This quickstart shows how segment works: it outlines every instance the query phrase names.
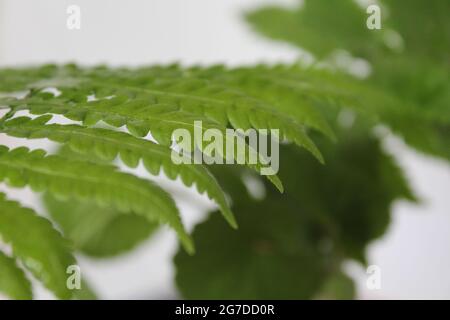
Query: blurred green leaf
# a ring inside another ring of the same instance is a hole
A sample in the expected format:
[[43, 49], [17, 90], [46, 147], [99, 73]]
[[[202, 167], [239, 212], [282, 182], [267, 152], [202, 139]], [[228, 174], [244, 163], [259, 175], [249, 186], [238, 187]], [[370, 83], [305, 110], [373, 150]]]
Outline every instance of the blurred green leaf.
[[404, 53], [408, 55], [413, 55], [419, 58], [426, 59], [439, 64], [444, 63], [448, 69], [450, 66], [450, 21], [449, 17], [450, 7], [450, 1], [444, 0], [408, 0], [407, 2], [396, 0], [380, 0], [386, 6], [388, 17], [386, 21], [387, 26], [399, 32], [405, 45]]
[[[337, 145], [323, 138], [315, 137], [328, 160], [325, 166], [318, 164], [307, 153], [289, 146], [281, 146], [280, 174], [287, 188], [285, 194], [280, 195], [266, 183], [266, 198], [260, 201], [253, 199], [246, 191], [241, 174], [230, 175], [234, 168], [225, 166], [217, 166], [211, 169], [232, 198], [233, 208], [240, 222], [239, 232], [230, 231], [212, 214], [209, 219], [195, 228], [193, 235], [198, 247], [198, 253], [191, 258], [180, 250], [175, 258], [177, 269], [177, 283], [184, 297], [193, 299], [210, 298], [220, 299], [309, 298], [319, 296], [325, 278], [333, 279], [328, 285], [334, 290], [333, 294], [340, 298], [351, 298], [351, 285], [338, 274], [341, 262], [347, 259], [355, 259], [365, 263], [365, 249], [370, 242], [384, 234], [390, 221], [391, 204], [398, 199], [415, 200], [400, 169], [396, 166], [395, 161], [382, 150], [378, 140], [355, 128], [339, 130]], [[342, 286], [342, 292], [337, 289]]]
[[325, 58], [338, 49], [346, 49], [361, 57], [371, 56], [379, 47], [382, 42], [382, 32], [373, 32], [366, 27], [367, 16], [364, 10], [352, 0], [331, 1], [327, 0], [306, 0], [303, 5], [293, 9], [273, 6], [259, 9], [246, 15], [247, 21], [258, 31], [264, 35], [274, 39], [288, 42], [312, 52], [319, 58]]
[[[450, 149], [448, 145], [450, 133], [450, 23], [448, 17], [450, 10], [450, 2], [439, 0], [426, 1], [414, 0], [405, 2], [394, 0], [381, 0], [382, 30], [369, 30], [365, 24], [368, 14], [353, 0], [330, 1], [324, 0], [305, 0], [304, 5], [292, 10], [274, 7], [260, 9], [247, 15], [247, 20], [261, 33], [272, 38], [286, 41], [314, 53], [321, 59], [327, 58], [337, 49], [349, 51], [352, 55], [366, 59], [372, 66], [372, 75], [363, 83], [367, 89], [373, 88], [384, 92], [395, 99], [395, 108], [386, 108], [384, 102], [369, 96], [364, 91], [360, 92], [361, 99], [370, 108], [371, 104], [377, 108], [380, 120], [386, 124], [407, 143], [420, 151], [450, 160]], [[389, 47], [393, 41], [397, 43], [394, 49]]]
[[106, 208], [100, 207], [93, 203], [87, 202], [62, 201], [56, 199], [52, 196], [47, 194], [44, 199], [46, 205], [52, 218], [62, 229], [67, 238], [73, 241], [75, 248], [90, 256], [97, 257], [108, 257], [120, 254], [129, 251], [146, 239], [157, 229], [158, 224], [148, 222], [148, 220], [135, 214], [126, 215], [112, 208]]
[[324, 218], [330, 226], [336, 249], [344, 252], [345, 256], [365, 262], [365, 249], [368, 243], [384, 234], [390, 222], [391, 205], [395, 199], [415, 200], [401, 171], [390, 156], [386, 155], [381, 149], [379, 143], [376, 139], [354, 130], [342, 130], [338, 136], [339, 143], [333, 144], [323, 139], [318, 143], [329, 161], [326, 166], [317, 166], [303, 153], [292, 149], [282, 152], [280, 176], [284, 179], [287, 190], [286, 194], [297, 201], [299, 207], [316, 216]]
[[0, 293], [4, 294], [8, 297], [12, 299], [20, 299], [27, 300], [32, 299], [32, 294], [31, 285], [29, 281], [26, 277], [24, 272], [18, 267], [16, 261], [12, 258], [6, 255], [0, 251]]
[[90, 286], [87, 281], [83, 279], [81, 283], [81, 288], [76, 290], [74, 290], [74, 299], [79, 300], [94, 300], [98, 299], [97, 295], [96, 294], [92, 288]]
[[320, 299], [325, 299], [329, 300], [332, 299], [345, 300], [349, 300], [354, 299], [356, 294], [355, 285], [352, 279], [343, 273], [342, 272], [338, 272], [332, 275], [325, 283], [325, 284], [317, 298]]
[[240, 227], [239, 232], [231, 230], [213, 213], [208, 220], [195, 228], [194, 235], [198, 250], [195, 256], [189, 256], [180, 251], [174, 259], [177, 270], [176, 280], [179, 288], [186, 299], [268, 299], [302, 299], [311, 298], [320, 286], [325, 274], [325, 259], [314, 245], [314, 235], [308, 230], [307, 217], [293, 207], [291, 203], [280, 198], [274, 198], [263, 202], [244, 202], [234, 208], [239, 215]]
[[[78, 202], [73, 200], [69, 201], [57, 199], [52, 195], [47, 193], [43, 198], [44, 203], [51, 217], [62, 229], [64, 233], [73, 243], [76, 249], [89, 256], [99, 258], [106, 258], [121, 254], [131, 250], [151, 236], [158, 227], [158, 223], [152, 223], [140, 216], [133, 213], [124, 215], [122, 212], [110, 207], [101, 207], [92, 202]], [[75, 152], [69, 145], [65, 145], [58, 150], [58, 154], [71, 159], [82, 160], [87, 160], [105, 164], [108, 162], [94, 153], [90, 154]]]
[[0, 193], [0, 236], [5, 243], [11, 245], [14, 256], [21, 260], [24, 266], [28, 270], [59, 298], [64, 299], [72, 299], [73, 293], [67, 286], [67, 276], [66, 271], [68, 267], [76, 264], [76, 260], [72, 254], [72, 249], [68, 241], [62, 237], [60, 233], [54, 229], [51, 223], [46, 219], [37, 215], [32, 209], [22, 207], [16, 202], [7, 200], [4, 194]]

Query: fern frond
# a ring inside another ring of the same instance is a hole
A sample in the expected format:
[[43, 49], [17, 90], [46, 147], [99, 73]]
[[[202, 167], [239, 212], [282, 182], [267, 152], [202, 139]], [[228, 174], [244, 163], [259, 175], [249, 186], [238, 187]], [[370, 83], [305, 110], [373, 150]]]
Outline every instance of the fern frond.
[[56, 231], [48, 220], [35, 214], [32, 209], [22, 207], [16, 202], [7, 200], [4, 194], [0, 193], [0, 236], [4, 242], [11, 245], [14, 256], [21, 260], [24, 266], [49, 289], [54, 292], [57, 297], [64, 299], [68, 299], [73, 297], [72, 292], [66, 287], [67, 279], [66, 271], [68, 266], [76, 264], [75, 259], [71, 253], [71, 249], [69, 243]]
[[140, 139], [126, 133], [99, 128], [89, 128], [77, 125], [46, 124], [52, 118], [50, 114], [33, 119], [26, 117], [19, 117], [4, 123], [3, 131], [11, 136], [27, 138], [47, 138], [53, 141], [66, 144], [74, 151], [87, 155], [94, 153], [102, 159], [108, 161], [112, 161], [119, 155], [122, 160], [127, 167], [136, 168], [141, 159], [149, 174], [157, 175], [162, 168], [166, 175], [171, 179], [181, 178], [185, 185], [190, 186], [195, 183], [197, 190], [201, 193], [206, 192], [208, 196], [216, 202], [225, 218], [233, 227], [237, 227], [235, 219], [226, 201], [225, 195], [220, 186], [212, 174], [207, 170], [205, 166], [194, 164], [176, 165], [171, 158], [171, 150], [168, 146], [159, 145], [148, 140]]
[[[114, 90], [109, 94], [115, 94], [116, 90], [120, 90], [119, 92], [155, 100], [161, 103], [180, 105], [181, 110], [200, 116], [204, 116], [225, 126], [229, 123], [233, 128], [246, 130], [251, 128], [258, 129], [276, 128], [280, 130], [280, 137], [291, 141], [309, 150], [319, 161], [324, 162], [320, 152], [309, 138], [302, 125], [296, 123], [289, 117], [268, 106], [255, 98], [251, 98], [243, 94], [198, 78], [195, 82], [191, 79], [173, 78], [168, 81], [153, 82], [150, 87], [124, 86], [119, 83], [108, 86], [105, 81], [98, 85], [101, 89], [109, 88]], [[110, 77], [110, 81], [115, 79]]]
[[200, 118], [188, 113], [180, 111], [178, 107], [174, 106], [159, 104], [153, 104], [144, 100], [130, 100], [125, 96], [118, 96], [108, 99], [86, 102], [77, 102], [73, 101], [74, 95], [69, 98], [61, 97], [51, 99], [33, 96], [22, 99], [14, 99], [4, 100], [4, 103], [14, 108], [15, 111], [22, 110], [28, 110], [33, 114], [39, 115], [49, 113], [58, 114], [62, 115], [71, 120], [78, 121], [82, 121], [86, 125], [91, 126], [96, 124], [101, 120], [110, 125], [116, 127], [120, 127], [126, 125], [128, 130], [134, 135], [139, 137], [143, 137], [147, 135], [151, 129], [153, 137], [160, 143], [166, 145], [170, 145], [172, 141], [171, 138], [173, 130], [181, 128], [193, 133], [195, 128], [194, 120], [202, 121], [203, 129], [214, 129], [223, 130], [223, 128], [205, 118]]
[[8, 297], [12, 299], [28, 300], [32, 299], [31, 285], [24, 273], [23, 270], [18, 267], [14, 259], [6, 255], [0, 251], [0, 293], [4, 294]]
[[99, 206], [111, 206], [125, 213], [132, 212], [142, 215], [150, 220], [169, 224], [177, 233], [186, 250], [191, 253], [195, 250], [192, 241], [184, 229], [178, 214], [178, 210], [172, 198], [164, 191], [150, 181], [141, 179], [129, 174], [119, 172], [112, 166], [67, 159], [56, 155], [46, 155], [45, 151], [39, 149], [31, 152], [26, 148], [22, 147], [12, 150], [0, 145], [0, 181], [4, 181], [14, 187], [23, 187], [28, 184], [34, 191], [48, 191], [61, 199], [74, 198], [84, 201], [93, 199]]
[[[30, 97], [16, 101], [2, 101], [7, 104], [15, 105], [21, 109], [28, 109], [35, 114], [50, 113], [62, 114], [73, 120], [81, 120], [88, 125], [102, 120], [114, 126], [126, 125], [134, 133], [143, 137], [150, 129], [153, 136], [161, 143], [170, 143], [170, 134], [175, 127], [189, 129], [193, 124], [192, 119], [201, 120], [207, 125], [213, 127], [224, 127], [230, 124], [236, 129], [279, 129], [281, 137], [306, 148], [321, 161], [323, 161], [321, 154], [306, 133], [304, 125], [293, 120], [290, 115], [275, 109], [265, 102], [249, 96], [240, 91], [202, 79], [178, 78], [165, 79], [156, 77], [144, 69], [104, 69], [98, 68], [84, 69], [72, 66], [53, 69], [44, 79], [31, 79], [23, 89], [32, 88], [38, 90], [53, 85], [63, 92], [60, 97], [45, 101], [36, 101], [36, 97]], [[6, 77], [11, 77], [20, 87], [26, 81], [20, 81], [20, 71], [2, 70]], [[88, 95], [94, 95], [99, 101], [85, 102]]]
[[[44, 114], [49, 113], [60, 114], [74, 121], [81, 121], [86, 125], [91, 126], [96, 124], [101, 120], [112, 126], [119, 127], [126, 125], [129, 131], [136, 136], [141, 137], [146, 136], [150, 130], [153, 137], [160, 143], [164, 145], [170, 145], [172, 141], [172, 134], [175, 129], [187, 129], [194, 138], [196, 130], [203, 132], [208, 129], [216, 129], [223, 133], [225, 141], [233, 138], [226, 134], [226, 128], [209, 119], [202, 116], [179, 110], [179, 107], [173, 107], [169, 105], [151, 105], [145, 100], [129, 100], [124, 96], [115, 97], [98, 101], [75, 103], [72, 101], [74, 97], [67, 99], [60, 98], [48, 99], [42, 99], [42, 97], [32, 97], [21, 99], [4, 99], [4, 103], [10, 105], [15, 111], [27, 109], [34, 114]], [[283, 189], [282, 184], [276, 175], [266, 176], [281, 192]], [[251, 164], [246, 160], [247, 165], [260, 173], [261, 167], [261, 163]], [[195, 141], [196, 145], [202, 150], [202, 146], [200, 141]], [[196, 125], [195, 121], [201, 121], [201, 126]]]
[[[323, 90], [321, 85], [313, 86], [308, 79], [306, 67], [298, 73], [305, 77], [301, 83], [292, 82], [283, 74], [279, 74], [284, 70], [295, 67], [280, 65], [273, 66], [259, 65], [250, 67], [228, 68], [222, 65], [216, 65], [209, 67], [195, 67], [184, 68], [178, 65], [169, 65], [167, 66], [154, 66], [140, 69], [139, 82], [146, 78], [146, 82], [163, 81], [163, 80], [171, 82], [175, 79], [183, 79], [187, 82], [207, 81], [210, 85], [221, 86], [230, 90], [243, 93], [249, 97], [263, 101], [265, 106], [292, 118], [300, 125], [304, 125], [319, 130], [333, 139], [334, 135], [326, 119], [313, 104], [312, 98], [326, 98], [330, 93]], [[133, 76], [125, 72], [121, 76], [127, 79]], [[300, 90], [295, 90], [296, 95], [291, 94], [295, 88]], [[287, 90], [282, 91], [283, 87]]]
[[[273, 66], [261, 65], [229, 69], [219, 65], [206, 68], [192, 68], [185, 71], [190, 75], [194, 75], [197, 77], [205, 78], [229, 87], [238, 89], [249, 95], [264, 101], [275, 110], [284, 114], [290, 115], [297, 123], [302, 124], [319, 131], [332, 139], [335, 139], [335, 135], [326, 117], [316, 105], [317, 100], [330, 102], [329, 100], [334, 99], [341, 102], [345, 99], [343, 94], [327, 90], [322, 83], [315, 85], [310, 78], [311, 69], [294, 65], [277, 65]], [[301, 80], [297, 79], [291, 79], [293, 74], [299, 75], [303, 77]], [[297, 73], [287, 72], [295, 68]]]

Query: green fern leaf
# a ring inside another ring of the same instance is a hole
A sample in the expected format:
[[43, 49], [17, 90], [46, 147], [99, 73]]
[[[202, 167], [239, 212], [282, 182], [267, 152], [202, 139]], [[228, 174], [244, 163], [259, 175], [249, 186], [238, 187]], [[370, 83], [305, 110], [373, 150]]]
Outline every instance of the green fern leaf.
[[[279, 129], [281, 137], [306, 148], [321, 161], [323, 161], [321, 154], [305, 132], [304, 126], [297, 123], [288, 115], [275, 110], [261, 101], [234, 90], [200, 79], [173, 78], [169, 80], [156, 78], [144, 69], [121, 70], [81, 69], [73, 67], [65, 74], [66, 78], [60, 77], [68, 67], [55, 68], [49, 78], [31, 81], [23, 89], [32, 88], [39, 90], [53, 85], [63, 92], [59, 97], [50, 99], [51, 94], [46, 94], [47, 102], [33, 96], [18, 100], [4, 100], [0, 103], [15, 106], [16, 110], [27, 109], [36, 114], [51, 113], [61, 114], [72, 120], [81, 121], [90, 126], [101, 120], [114, 126], [126, 125], [133, 134], [144, 136], [150, 129], [157, 142], [169, 144], [172, 131], [177, 128], [193, 129], [193, 120], [201, 120], [207, 128], [223, 128], [230, 123], [235, 129]], [[14, 75], [20, 78], [20, 74], [7, 70], [2, 72], [15, 80]], [[86, 102], [86, 98], [93, 94], [100, 100]]]
[[122, 69], [118, 72], [112, 72], [98, 73], [94, 70], [91, 75], [87, 70], [88, 76], [97, 78], [93, 80], [86, 80], [85, 85], [95, 92], [100, 91], [102, 96], [121, 95], [143, 98], [147, 101], [152, 101], [179, 106], [181, 110], [200, 116], [204, 116], [225, 126], [229, 124], [235, 128], [246, 130], [251, 128], [260, 129], [274, 128], [280, 130], [281, 137], [291, 141], [307, 149], [318, 159], [323, 162], [320, 152], [306, 134], [302, 125], [294, 122], [291, 117], [275, 110], [265, 103], [255, 98], [250, 97], [239, 91], [222, 85], [215, 84], [207, 80], [181, 77], [171, 77], [170, 79], [158, 77], [141, 69], [137, 70], [130, 70], [131, 77], [127, 77], [127, 70]]
[[50, 140], [66, 144], [74, 151], [87, 155], [94, 153], [102, 159], [111, 162], [119, 153], [122, 160], [127, 166], [134, 168], [142, 161], [147, 171], [156, 176], [162, 168], [167, 176], [172, 179], [180, 177], [185, 185], [190, 186], [195, 183], [198, 191], [202, 194], [205, 190], [209, 197], [215, 201], [226, 219], [233, 227], [237, 227], [235, 219], [226, 201], [225, 195], [215, 179], [204, 166], [194, 164], [176, 165], [171, 158], [171, 148], [145, 140], [139, 139], [126, 133], [99, 128], [88, 128], [77, 125], [46, 124], [53, 116], [47, 115], [33, 119], [26, 117], [19, 117], [6, 122], [3, 131], [12, 136], [31, 138], [49, 138]]
[[14, 259], [6, 255], [0, 251], [0, 293], [6, 294], [6, 296], [12, 299], [30, 300], [32, 297], [31, 285], [24, 273], [17, 265]]
[[[222, 88], [228, 88], [228, 95], [232, 94], [236, 95], [240, 92], [251, 98], [264, 102], [264, 109], [269, 108], [292, 118], [296, 121], [299, 126], [305, 125], [316, 129], [333, 138], [333, 133], [328, 124], [324, 116], [315, 108], [307, 95], [309, 87], [309, 82], [304, 79], [301, 87], [297, 84], [292, 84], [281, 75], [274, 73], [290, 67], [279, 66], [271, 67], [263, 65], [230, 69], [222, 65], [217, 65], [209, 67], [191, 67], [187, 69], [177, 65], [170, 65], [168, 66], [158, 66], [146, 68], [140, 70], [141, 77], [138, 79], [146, 78], [146, 82], [157, 81], [173, 82], [182, 79], [187, 83], [208, 83], [210, 87], [218, 87], [217, 91], [221, 93]], [[293, 88], [301, 89], [300, 93], [293, 96], [291, 93]], [[219, 121], [222, 119], [227, 123], [226, 114], [218, 117]], [[287, 86], [286, 90], [282, 92], [279, 90]], [[312, 89], [320, 90], [320, 85]], [[131, 77], [131, 75], [121, 75], [127, 77]], [[285, 93], [290, 98], [286, 99]]]
[[23, 187], [28, 184], [34, 191], [48, 191], [61, 199], [74, 198], [82, 201], [93, 200], [100, 206], [112, 206], [125, 213], [132, 212], [142, 215], [151, 221], [169, 224], [177, 233], [187, 252], [193, 253], [194, 249], [191, 239], [184, 229], [178, 214], [178, 209], [170, 196], [160, 188], [149, 181], [141, 179], [129, 174], [119, 172], [112, 166], [67, 159], [56, 155], [47, 156], [44, 150], [35, 150], [31, 152], [26, 148], [21, 147], [10, 151], [7, 147], [0, 146], [0, 181], [5, 181], [13, 187]]
[[[319, 131], [334, 140], [335, 135], [323, 113], [315, 106], [315, 100], [319, 98], [322, 100], [326, 99], [330, 94], [324, 91], [322, 85], [313, 86], [308, 78], [309, 70], [305, 68], [302, 69], [298, 66], [273, 66], [259, 65], [252, 67], [243, 67], [232, 69], [227, 69], [221, 66], [215, 66], [207, 68], [192, 68], [188, 70], [189, 74], [208, 79], [226, 86], [238, 89], [244, 92], [248, 95], [259, 99], [266, 102], [268, 106], [279, 112], [288, 115], [296, 121], [299, 125], [303, 124]], [[292, 73], [286, 72], [295, 67], [298, 69], [296, 75], [303, 76], [303, 79], [292, 79]], [[219, 67], [220, 72], [216, 71]], [[318, 94], [314, 91], [321, 92]]]
[[[180, 111], [178, 107], [171, 107], [167, 105], [150, 105], [144, 100], [127, 102], [127, 98], [123, 96], [114, 98], [98, 101], [74, 104], [70, 101], [75, 98], [72, 96], [69, 100], [56, 98], [48, 100], [41, 97], [33, 97], [22, 99], [9, 99], [3, 100], [4, 103], [13, 107], [15, 111], [27, 109], [34, 114], [40, 114], [51, 113], [60, 114], [72, 120], [81, 121], [86, 125], [93, 125], [102, 120], [108, 124], [116, 127], [120, 127], [125, 124], [130, 132], [134, 135], [141, 137], [146, 136], [151, 129], [153, 137], [160, 143], [167, 146], [171, 144], [172, 132], [176, 129], [186, 129], [195, 137], [195, 130], [203, 131], [209, 129], [215, 129], [224, 133], [225, 142], [233, 137], [226, 133], [226, 128], [202, 116]], [[271, 175], [266, 177], [281, 191], [283, 191], [282, 183], [276, 175]], [[260, 173], [261, 167], [261, 163], [251, 164], [246, 160], [247, 165]], [[196, 125], [194, 121], [201, 121], [201, 127]], [[198, 140], [196, 146], [202, 147]], [[239, 157], [236, 152], [235, 158]]]
[[193, 134], [195, 127], [194, 120], [202, 121], [202, 129], [208, 129], [212, 128], [222, 130], [224, 129], [205, 118], [200, 118], [188, 113], [180, 111], [178, 107], [159, 104], [151, 104], [143, 100], [129, 101], [128, 97], [122, 96], [97, 101], [83, 102], [73, 102], [73, 96], [67, 99], [63, 97], [62, 98], [44, 99], [41, 95], [27, 98], [3, 100], [4, 103], [14, 107], [15, 111], [28, 109], [33, 114], [42, 114], [51, 113], [63, 115], [69, 119], [76, 121], [81, 121], [86, 125], [91, 126], [96, 124], [101, 120], [110, 125], [116, 127], [120, 127], [126, 125], [128, 130], [134, 135], [140, 137], [146, 136], [151, 128], [153, 137], [160, 143], [170, 146], [172, 133], [176, 129], [185, 129]]
[[[229, 123], [236, 129], [246, 130], [251, 128], [260, 129], [274, 128], [279, 129], [281, 138], [289, 140], [309, 150], [319, 161], [324, 162], [320, 152], [306, 134], [304, 127], [294, 121], [291, 117], [276, 110], [269, 105], [255, 98], [250, 97], [236, 90], [201, 79], [184, 78], [174, 77], [169, 80], [143, 76], [139, 78], [139, 82], [151, 83], [144, 86], [123, 86], [121, 78], [108, 77], [100, 84], [94, 83], [102, 88], [111, 88], [123, 93], [132, 94], [165, 103], [178, 105], [183, 110], [199, 116], [204, 116], [225, 126]], [[113, 90], [110, 94], [116, 94]], [[107, 84], [108, 81], [114, 84]]]
[[6, 199], [4, 194], [0, 193], [0, 235], [3, 241], [12, 246], [14, 256], [20, 259], [25, 267], [49, 289], [54, 292], [57, 297], [64, 299], [72, 298], [73, 294], [66, 286], [67, 280], [67, 276], [66, 271], [68, 266], [77, 264], [71, 253], [71, 249], [69, 243], [52, 226], [50, 222], [42, 217], [37, 216], [31, 209], [21, 207], [18, 203]]

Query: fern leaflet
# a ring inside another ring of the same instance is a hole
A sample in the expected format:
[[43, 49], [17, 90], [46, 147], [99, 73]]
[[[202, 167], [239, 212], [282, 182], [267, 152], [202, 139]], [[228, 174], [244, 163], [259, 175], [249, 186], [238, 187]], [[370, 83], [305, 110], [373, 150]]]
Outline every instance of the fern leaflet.
[[114, 160], [120, 154], [121, 159], [128, 167], [135, 168], [141, 159], [149, 174], [157, 175], [162, 168], [167, 176], [172, 179], [180, 177], [185, 185], [190, 186], [194, 183], [200, 193], [206, 192], [211, 199], [215, 200], [226, 219], [233, 227], [237, 227], [235, 219], [225, 199], [225, 195], [214, 177], [204, 166], [194, 164], [190, 165], [175, 165], [171, 158], [171, 149], [165, 146], [154, 143], [148, 140], [139, 139], [126, 133], [100, 128], [88, 128], [78, 125], [46, 124], [52, 118], [50, 114], [33, 119], [26, 117], [19, 117], [5, 122], [3, 131], [12, 136], [28, 138], [45, 138], [68, 145], [73, 150], [79, 153], [87, 155], [94, 153], [102, 159], [108, 161]]
[[178, 214], [178, 210], [172, 198], [164, 191], [150, 181], [141, 179], [129, 174], [119, 172], [112, 166], [67, 159], [56, 155], [46, 155], [45, 151], [40, 149], [31, 152], [26, 148], [22, 147], [12, 150], [0, 145], [0, 181], [5, 181], [13, 187], [23, 187], [28, 184], [34, 191], [48, 191], [61, 199], [74, 198], [82, 201], [93, 200], [102, 207], [110, 205], [125, 213], [134, 212], [145, 217], [150, 220], [169, 224], [177, 233], [186, 250], [191, 253], [195, 250], [192, 241], [184, 229]]
[[10, 298], [15, 299], [27, 300], [32, 299], [31, 285], [24, 273], [17, 265], [14, 259], [6, 255], [0, 251], [0, 293], [4, 294]]
[[[64, 299], [72, 298], [73, 295], [66, 285], [67, 276], [66, 271], [67, 267], [75, 264], [75, 259], [71, 253], [71, 248], [68, 241], [65, 239], [54, 229], [49, 221], [36, 215], [31, 209], [22, 207], [16, 202], [7, 200], [4, 194], [0, 193], [0, 204], [2, 209], [0, 212], [0, 236], [4, 242], [11, 245], [14, 256], [20, 259], [25, 267], [49, 289], [53, 291], [57, 297]], [[0, 273], [0, 278], [4, 275]]]

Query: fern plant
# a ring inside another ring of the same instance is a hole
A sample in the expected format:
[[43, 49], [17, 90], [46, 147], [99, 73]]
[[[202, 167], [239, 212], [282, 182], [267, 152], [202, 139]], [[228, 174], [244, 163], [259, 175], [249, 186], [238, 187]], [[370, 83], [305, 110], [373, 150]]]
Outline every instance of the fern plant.
[[[175, 165], [171, 159], [171, 132], [179, 127], [194, 131], [194, 120], [202, 120], [202, 129], [215, 128], [224, 131], [228, 125], [246, 130], [250, 128], [279, 128], [282, 137], [306, 148], [322, 162], [321, 154], [307, 135], [304, 125], [270, 105], [236, 90], [191, 76], [172, 77], [159, 74], [161, 67], [135, 70], [116, 70], [101, 68], [85, 69], [70, 65], [61, 67], [47, 66], [31, 69], [1, 70], [3, 95], [0, 104], [8, 110], [1, 120], [1, 132], [10, 136], [30, 139], [45, 138], [66, 146], [73, 152], [86, 155], [74, 158], [70, 153], [48, 154], [43, 150], [32, 150], [22, 147], [11, 150], [3, 145], [0, 151], [1, 180], [13, 187], [22, 188], [26, 186], [37, 192], [45, 192], [58, 200], [68, 200], [85, 203], [117, 212], [142, 216], [152, 223], [167, 224], [176, 231], [184, 248], [192, 255], [194, 246], [181, 222], [178, 210], [169, 194], [152, 182], [121, 171], [109, 163], [119, 156], [126, 166], [135, 168], [141, 161], [149, 173], [156, 175], [162, 170], [171, 179], [179, 178], [187, 186], [195, 185], [200, 193], [205, 192], [217, 203], [225, 218], [233, 228], [238, 226], [227, 203], [224, 192], [206, 167], [202, 165]], [[35, 273], [58, 297], [67, 298], [71, 296], [64, 281], [53, 279], [54, 273], [46, 268], [43, 257], [35, 257], [35, 263], [40, 271]], [[15, 211], [24, 210], [24, 216], [36, 216], [28, 209], [23, 209], [3, 196], [2, 202], [12, 215]], [[62, 124], [51, 121], [54, 114], [59, 114], [77, 123]], [[15, 240], [2, 233], [2, 238], [12, 247], [15, 256]], [[282, 190], [282, 185], [277, 176], [267, 176], [278, 189]], [[68, 263], [61, 261], [63, 257], [56, 252], [54, 258], [67, 268]], [[26, 96], [15, 98], [15, 92], [26, 91]], [[145, 138], [150, 130], [157, 143]], [[127, 132], [119, 132], [115, 129], [126, 125]], [[48, 92], [50, 88], [58, 89], [58, 94]], [[30, 112], [25, 116], [17, 114], [24, 110]], [[63, 254], [71, 255], [68, 245]], [[175, 67], [165, 67], [162, 71], [170, 71]], [[108, 126], [97, 125], [101, 121]], [[58, 270], [64, 274], [65, 267]]]
[[[390, 206], [397, 199], [416, 200], [395, 160], [382, 149], [380, 139], [372, 134], [372, 128], [382, 122], [419, 150], [447, 158], [450, 121], [448, 86], [448, 52], [437, 44], [427, 52], [415, 45], [418, 35], [409, 31], [405, 17], [389, 20], [404, 36], [409, 55], [389, 51], [376, 34], [347, 33], [352, 23], [362, 23], [364, 12], [351, 0], [332, 3], [308, 0], [304, 7], [294, 11], [272, 8], [250, 14], [247, 19], [266, 35], [304, 46], [323, 59], [338, 45], [370, 61], [375, 71], [369, 79], [359, 80], [341, 71], [301, 64], [228, 68], [220, 65], [208, 67], [171, 65], [134, 68], [82, 67], [72, 64], [0, 70], [0, 107], [3, 111], [0, 126], [1, 134], [26, 139], [48, 139], [61, 145], [57, 152], [0, 146], [0, 181], [13, 188], [29, 188], [41, 194], [49, 214], [45, 216], [12, 200], [4, 193], [0, 193], [0, 237], [4, 245], [0, 246], [0, 292], [12, 298], [27, 299], [33, 297], [29, 277], [36, 278], [60, 299], [79, 299], [95, 297], [85, 282], [80, 290], [70, 290], [66, 284], [68, 267], [76, 263], [75, 252], [97, 257], [108, 257], [130, 250], [161, 225], [167, 225], [175, 231], [183, 248], [175, 257], [178, 287], [186, 298], [351, 298], [354, 294], [353, 283], [340, 269], [345, 260], [354, 259], [366, 264], [365, 249], [368, 243], [383, 234], [389, 224]], [[281, 175], [259, 177], [260, 164], [221, 166], [174, 164], [171, 159], [174, 129], [182, 128], [191, 132], [213, 128], [225, 133], [229, 127], [237, 129], [279, 129], [281, 139], [289, 143], [281, 146]], [[131, 170], [141, 163], [152, 177], [162, 172], [171, 179], [179, 179], [187, 187], [195, 185], [199, 193], [206, 193], [217, 205], [219, 210], [194, 229], [193, 238], [186, 232], [172, 196], [154, 182], [123, 171], [117, 164], [118, 159]], [[265, 192], [264, 198], [255, 198], [244, 183], [248, 176], [257, 181]], [[341, 19], [327, 19], [328, 23], [315, 24], [315, 17], [328, 15], [342, 11]], [[412, 74], [407, 67], [420, 60], [418, 75]], [[339, 120], [348, 112], [356, 120], [344, 124]], [[409, 9], [416, 13], [422, 9], [417, 1]], [[337, 41], [319, 41], [323, 36], [336, 37]], [[384, 4], [396, 9], [396, 2], [385, 0]], [[338, 28], [344, 19], [349, 28]], [[202, 121], [202, 128], [196, 128], [194, 121]], [[220, 213], [229, 225], [216, 216]], [[297, 27], [304, 31], [293, 34]], [[442, 9], [434, 2], [432, 8]]]

